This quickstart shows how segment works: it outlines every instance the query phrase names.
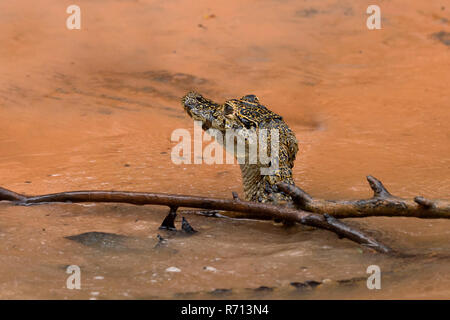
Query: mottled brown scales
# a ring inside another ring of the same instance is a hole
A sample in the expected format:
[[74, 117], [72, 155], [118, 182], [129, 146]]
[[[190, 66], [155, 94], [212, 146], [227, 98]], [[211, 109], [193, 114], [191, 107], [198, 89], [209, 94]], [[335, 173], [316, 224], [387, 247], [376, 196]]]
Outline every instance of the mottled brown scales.
[[[283, 120], [281, 116], [271, 111], [259, 102], [258, 98], [254, 95], [247, 95], [239, 99], [231, 99], [222, 104], [214, 102], [195, 92], [191, 92], [182, 98], [182, 103], [186, 111], [194, 120], [201, 121], [203, 130], [217, 129], [225, 136], [227, 130], [231, 130], [247, 142], [246, 148], [245, 163], [240, 165], [242, 175], [245, 199], [249, 201], [282, 203], [291, 201], [290, 197], [277, 188], [276, 183], [283, 182], [294, 185], [292, 170], [298, 149], [298, 144], [295, 135]], [[270, 129], [277, 129], [279, 134], [279, 154], [275, 159], [278, 163], [278, 168], [269, 175], [262, 175], [260, 169], [269, 167], [273, 163], [261, 164], [259, 160], [255, 165], [249, 161], [248, 150], [248, 144], [258, 143], [258, 139], [254, 141], [247, 135], [251, 130], [258, 136], [261, 129], [267, 129], [267, 154], [271, 155], [271, 142]], [[225, 148], [231, 148], [228, 144]]]

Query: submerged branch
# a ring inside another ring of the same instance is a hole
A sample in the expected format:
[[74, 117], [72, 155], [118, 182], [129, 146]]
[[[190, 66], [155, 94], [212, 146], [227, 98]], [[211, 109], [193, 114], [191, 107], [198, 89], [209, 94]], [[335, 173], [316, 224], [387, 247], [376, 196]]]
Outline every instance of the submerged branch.
[[80, 191], [66, 192], [34, 196], [27, 196], [13, 192], [4, 188], [0, 188], [0, 201], [3, 200], [13, 201], [21, 205], [28, 205], [41, 203], [60, 202], [103, 202], [126, 203], [137, 205], [162, 205], [170, 207], [174, 214], [178, 207], [184, 207], [231, 211], [245, 213], [246, 218], [275, 218], [283, 220], [296, 222], [301, 224], [328, 230], [335, 233], [340, 237], [349, 239], [380, 252], [390, 252], [389, 248], [361, 232], [352, 228], [329, 215], [323, 215], [286, 207], [254, 202], [243, 201], [238, 198], [236, 194], [233, 194], [233, 199], [223, 199], [171, 194], [134, 192], [110, 191]]
[[370, 199], [354, 200], [340, 200], [334, 201], [314, 198], [298, 187], [284, 183], [279, 184], [279, 188], [284, 192], [290, 195], [298, 208], [304, 210], [321, 214], [329, 214], [336, 218], [353, 218], [375, 216], [410, 217], [429, 219], [441, 218], [450, 219], [450, 200], [433, 200], [418, 196], [413, 199], [404, 199], [391, 195], [379, 180], [371, 176], [366, 176], [371, 188], [374, 192], [374, 196]]

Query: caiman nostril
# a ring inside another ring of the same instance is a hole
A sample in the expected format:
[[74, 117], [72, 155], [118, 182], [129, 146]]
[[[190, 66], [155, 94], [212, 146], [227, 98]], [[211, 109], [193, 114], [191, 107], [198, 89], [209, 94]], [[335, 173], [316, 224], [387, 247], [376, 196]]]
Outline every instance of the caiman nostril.
[[188, 101], [187, 99], [184, 103], [185, 108], [187, 108], [189, 110], [195, 107], [196, 103], [190, 99]]

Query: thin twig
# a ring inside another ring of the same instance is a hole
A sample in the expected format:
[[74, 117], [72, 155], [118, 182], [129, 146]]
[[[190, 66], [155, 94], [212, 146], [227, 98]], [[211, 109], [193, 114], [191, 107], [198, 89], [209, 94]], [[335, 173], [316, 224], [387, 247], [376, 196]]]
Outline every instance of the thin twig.
[[417, 196], [413, 199], [405, 199], [394, 196], [390, 194], [380, 181], [372, 176], [366, 176], [371, 188], [374, 192], [374, 196], [370, 199], [354, 200], [338, 200], [334, 201], [321, 199], [315, 199], [303, 190], [296, 186], [284, 183], [280, 183], [278, 186], [282, 191], [290, 195], [298, 208], [304, 210], [321, 214], [329, 214], [336, 218], [354, 218], [374, 216], [411, 217], [430, 219], [441, 218], [450, 219], [450, 200], [432, 200]]

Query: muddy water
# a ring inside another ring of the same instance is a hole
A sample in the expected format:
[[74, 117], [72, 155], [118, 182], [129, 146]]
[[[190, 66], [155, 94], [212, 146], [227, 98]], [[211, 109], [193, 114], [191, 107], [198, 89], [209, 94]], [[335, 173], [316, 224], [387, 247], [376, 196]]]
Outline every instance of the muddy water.
[[[81, 1], [82, 29], [70, 31], [65, 28], [67, 1], [41, 1], [34, 7], [24, 0], [0, 2], [0, 185], [15, 191], [34, 194], [81, 189], [106, 189], [169, 192], [230, 198], [231, 191], [243, 192], [237, 165], [174, 165], [170, 159], [172, 130], [179, 128], [192, 130], [193, 124], [180, 107], [179, 98], [191, 88], [219, 101], [252, 93], [258, 95], [263, 103], [282, 116], [296, 133], [301, 147], [293, 173], [298, 184], [316, 196], [329, 199], [370, 197], [365, 175], [371, 174], [383, 180], [392, 193], [409, 198], [418, 194], [434, 198], [450, 198], [450, 97], [449, 84], [450, 49], [446, 32], [450, 32], [450, 6], [443, 1], [382, 1], [382, 30], [368, 31], [365, 24], [368, 1], [229, 1], [215, 4], [205, 1]], [[231, 220], [186, 216], [199, 233], [190, 237], [157, 231], [167, 209], [109, 204], [58, 204], [22, 207], [5, 202], [0, 204], [0, 298], [108, 299], [113, 298], [275, 298], [303, 299], [326, 298], [449, 298], [450, 288], [449, 221], [399, 218], [373, 218], [349, 221], [405, 254], [393, 257], [375, 254], [326, 232], [300, 227], [285, 229], [268, 222]], [[124, 244], [108, 246], [86, 246], [65, 237], [95, 231], [130, 236]], [[81, 290], [66, 290], [66, 266], [77, 265], [82, 269]], [[375, 263], [382, 271], [382, 290], [367, 290], [366, 268]], [[314, 288], [297, 288], [290, 283], [309, 281], [325, 282]], [[169, 241], [166, 246], [154, 248], [158, 232]], [[166, 272], [175, 266], [181, 272]]]

